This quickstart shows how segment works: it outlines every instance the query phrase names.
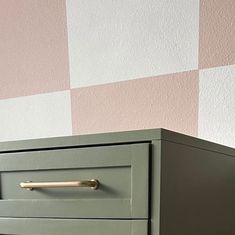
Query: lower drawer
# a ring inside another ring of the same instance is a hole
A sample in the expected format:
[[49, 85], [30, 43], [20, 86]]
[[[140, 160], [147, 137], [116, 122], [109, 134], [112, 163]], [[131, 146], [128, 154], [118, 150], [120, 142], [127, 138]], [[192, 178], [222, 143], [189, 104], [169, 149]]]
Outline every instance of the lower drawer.
[[119, 234], [128, 235], [148, 235], [148, 220], [88, 220], [66, 219], [47, 219], [25, 218], [0, 218], [0, 233], [3, 235], [53, 235], [112, 235], [121, 235]]

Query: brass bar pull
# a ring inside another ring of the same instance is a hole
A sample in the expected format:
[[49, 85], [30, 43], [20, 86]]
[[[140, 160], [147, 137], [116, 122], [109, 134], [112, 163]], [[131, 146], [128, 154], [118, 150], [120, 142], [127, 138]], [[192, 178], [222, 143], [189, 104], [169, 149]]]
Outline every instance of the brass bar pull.
[[98, 189], [99, 185], [99, 181], [95, 179], [90, 179], [92, 180], [77, 181], [73, 181], [55, 182], [30, 182], [32, 181], [22, 182], [20, 183], [20, 187], [29, 190], [31, 190], [39, 188], [55, 188], [74, 187], [87, 187], [95, 190]]

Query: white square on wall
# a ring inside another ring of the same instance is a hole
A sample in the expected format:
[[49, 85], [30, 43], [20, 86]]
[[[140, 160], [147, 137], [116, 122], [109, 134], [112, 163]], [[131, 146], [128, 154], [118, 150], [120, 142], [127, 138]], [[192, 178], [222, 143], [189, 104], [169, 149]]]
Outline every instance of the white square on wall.
[[61, 92], [56, 92], [16, 98], [0, 100], [0, 141], [27, 139], [49, 137], [71, 135], [72, 133], [71, 108], [70, 91], [63, 91]]
[[159, 75], [164, 74], [197, 69], [198, 67], [198, 48], [199, 0], [162, 0], [158, 1], [154, 0], [98, 0], [94, 1], [74, 0], [67, 0], [67, 17], [70, 69], [70, 76], [72, 88], [96, 85], [132, 79]]
[[227, 66], [201, 70], [199, 74], [200, 78], [199, 89], [199, 130], [198, 134], [200, 138], [203, 138], [215, 142], [233, 147], [235, 147], [235, 65], [230, 65], [232, 66]]

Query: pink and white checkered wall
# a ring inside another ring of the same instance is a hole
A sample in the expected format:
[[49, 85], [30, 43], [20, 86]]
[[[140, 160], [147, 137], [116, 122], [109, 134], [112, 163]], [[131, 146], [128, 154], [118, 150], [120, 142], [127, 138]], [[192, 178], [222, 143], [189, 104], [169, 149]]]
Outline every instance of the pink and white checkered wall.
[[91, 133], [129, 130], [162, 127], [235, 147], [235, 0], [227, 0], [98, 0], [94, 1], [74, 0], [0, 0], [0, 141]]

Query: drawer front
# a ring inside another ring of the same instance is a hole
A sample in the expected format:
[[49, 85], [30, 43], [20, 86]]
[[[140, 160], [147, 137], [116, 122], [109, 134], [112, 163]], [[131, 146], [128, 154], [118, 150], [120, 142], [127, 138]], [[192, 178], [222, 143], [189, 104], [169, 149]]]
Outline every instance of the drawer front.
[[112, 235], [121, 235], [119, 234], [128, 235], [148, 235], [147, 227], [147, 220], [87, 220], [65, 219], [67, 220], [59, 219], [47, 219], [25, 218], [0, 218], [0, 233], [3, 235]]
[[[145, 143], [135, 144], [82, 148], [75, 148], [45, 151], [26, 152], [6, 154], [0, 154], [0, 176], [1, 182], [0, 217], [33, 217], [74, 218], [148, 218], [148, 208], [149, 144]], [[95, 190], [88, 187], [70, 187], [48, 188], [36, 188], [32, 190], [28, 190], [20, 187], [20, 183], [30, 181], [34, 183], [59, 182], [79, 181], [86, 180], [97, 179], [99, 182], [99, 188]]]

